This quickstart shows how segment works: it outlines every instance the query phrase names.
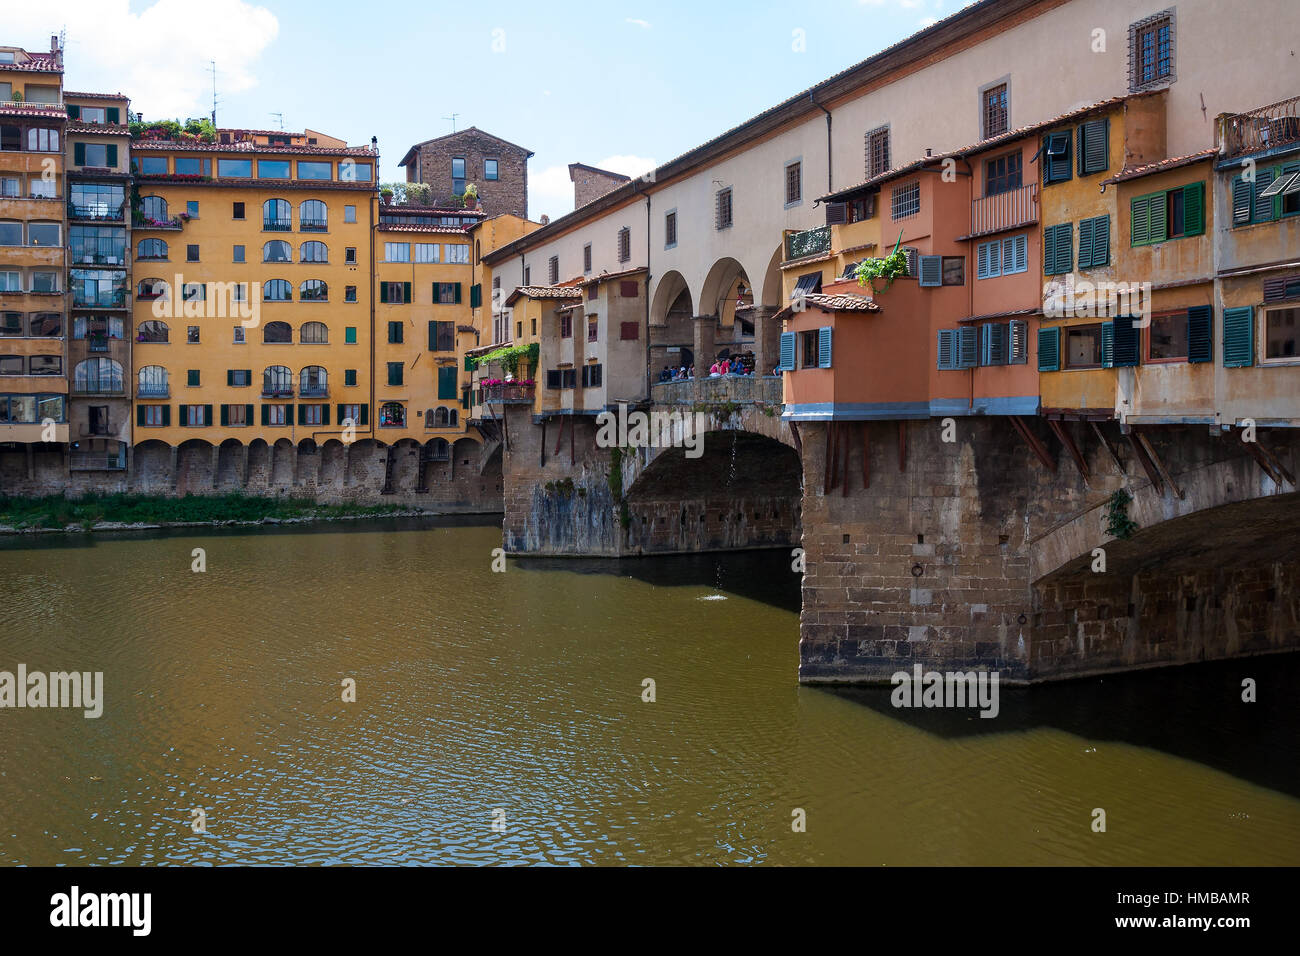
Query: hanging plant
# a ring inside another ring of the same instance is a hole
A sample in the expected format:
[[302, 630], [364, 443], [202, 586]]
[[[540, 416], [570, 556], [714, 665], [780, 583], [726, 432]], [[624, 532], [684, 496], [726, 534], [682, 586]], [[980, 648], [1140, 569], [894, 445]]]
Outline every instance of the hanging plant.
[[[855, 273], [859, 286], [870, 287], [873, 295], [888, 289], [894, 280], [908, 275], [907, 258], [901, 247], [902, 230], [893, 251], [887, 256], [882, 258], [868, 258], [859, 263]], [[886, 282], [883, 289], [877, 287], [876, 282], [881, 278]]]
[[1118, 539], [1129, 539], [1140, 526], [1130, 518], [1127, 512], [1128, 505], [1133, 501], [1132, 497], [1124, 488], [1115, 491], [1109, 499], [1107, 507], [1107, 533]]

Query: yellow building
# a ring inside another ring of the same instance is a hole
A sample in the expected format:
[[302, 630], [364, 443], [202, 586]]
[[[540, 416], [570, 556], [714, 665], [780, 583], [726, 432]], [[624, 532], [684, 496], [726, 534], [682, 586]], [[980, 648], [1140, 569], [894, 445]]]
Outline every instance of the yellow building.
[[32, 452], [62, 451], [68, 441], [67, 406], [68, 380], [65, 227], [64, 203], [66, 192], [64, 150], [67, 120], [62, 91], [62, 56], [55, 37], [50, 53], [33, 53], [14, 47], [0, 47], [0, 442], [24, 443], [30, 475]]
[[350, 422], [356, 438], [373, 436], [375, 341], [371, 275], [377, 153], [309, 130], [302, 133], [229, 129], [191, 135], [146, 128], [131, 148], [138, 200], [133, 210], [134, 288], [135, 442], [157, 439], [174, 447], [196, 437], [216, 446], [226, 440], [300, 443], [339, 437]]

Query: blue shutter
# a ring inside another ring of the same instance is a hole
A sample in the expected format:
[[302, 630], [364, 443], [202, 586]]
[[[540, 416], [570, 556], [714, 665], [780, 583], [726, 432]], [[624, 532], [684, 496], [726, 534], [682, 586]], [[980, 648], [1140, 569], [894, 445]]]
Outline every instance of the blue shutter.
[[818, 330], [818, 368], [830, 368], [832, 365], [832, 327], [823, 327]]
[[1274, 217], [1274, 202], [1273, 197], [1264, 197], [1260, 194], [1271, 185], [1277, 173], [1276, 168], [1256, 169], [1256, 180], [1254, 184], [1253, 221], [1258, 222], [1271, 221]]
[[937, 287], [942, 285], [942, 257], [937, 255], [919, 256], [919, 271], [918, 284], [922, 287]]
[[967, 326], [958, 329], [958, 367], [963, 369], [978, 366], [978, 334], [975, 326]]
[[794, 370], [796, 342], [796, 332], [782, 332], [780, 338], [780, 363], [779, 368], [783, 371], [790, 371]]
[[1091, 266], [1093, 243], [1094, 219], [1082, 219], [1079, 224], [1079, 237], [1078, 268], [1082, 270]]
[[1222, 363], [1224, 367], [1251, 367], [1254, 363], [1253, 335], [1254, 327], [1254, 307], [1249, 307], [1225, 309], [1223, 315], [1223, 356]]
[[1234, 227], [1250, 223], [1253, 200], [1251, 184], [1238, 176], [1232, 183], [1232, 220]]
[[1139, 359], [1141, 335], [1140, 329], [1135, 325], [1135, 319], [1130, 316], [1120, 316], [1113, 321], [1113, 349], [1114, 367], [1136, 367], [1139, 363]]
[[1188, 309], [1188, 363], [1211, 362], [1213, 357], [1212, 337], [1213, 333], [1213, 308], [1209, 306], [1196, 306]]
[[984, 279], [990, 277], [989, 268], [989, 250], [991, 243], [979, 243], [977, 246], [977, 279]]
[[1091, 257], [1090, 262], [1092, 267], [1104, 266], [1109, 264], [1109, 215], [1093, 218], [1093, 231]]
[[1114, 368], [1114, 321], [1108, 321], [1101, 324], [1101, 364], [1103, 368]]
[[991, 365], [1007, 365], [1007, 326], [1001, 323], [989, 324], [990, 350]]
[[1060, 327], [1038, 328], [1038, 367], [1040, 372], [1047, 371], [1057, 371], [1060, 367]]
[[938, 354], [937, 369], [942, 370], [950, 370], [956, 368], [956, 340], [957, 330], [939, 330], [937, 348]]
[[1008, 339], [1007, 343], [1008, 357], [1008, 364], [1027, 364], [1027, 339], [1028, 323], [1023, 320], [1012, 320], [1008, 325]]
[[1012, 246], [1014, 254], [1014, 271], [1018, 273], [1027, 271], [1027, 235], [1020, 235], [1011, 238]]

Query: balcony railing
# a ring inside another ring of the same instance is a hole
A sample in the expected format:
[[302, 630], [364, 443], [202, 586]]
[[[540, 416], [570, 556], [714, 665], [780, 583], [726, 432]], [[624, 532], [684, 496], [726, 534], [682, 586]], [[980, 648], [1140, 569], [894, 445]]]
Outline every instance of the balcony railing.
[[77, 203], [70, 200], [67, 204], [67, 214], [70, 219], [86, 221], [109, 222], [123, 222], [125, 203], [114, 205], [107, 203]]
[[126, 466], [125, 446], [115, 453], [109, 452], [83, 452], [73, 453], [70, 457], [70, 471], [97, 471], [106, 470], [111, 471], [124, 470]]
[[1022, 187], [974, 200], [972, 206], [971, 235], [980, 235], [1038, 222], [1039, 216], [1039, 187], [1036, 182]]
[[292, 386], [270, 386], [264, 384], [261, 394], [263, 398], [285, 398], [293, 396], [293, 390]]
[[80, 291], [74, 292], [73, 303], [74, 308], [97, 308], [122, 309], [126, 307], [126, 297], [125, 290], [118, 290], [111, 292], [102, 292], [95, 294]]
[[123, 382], [92, 382], [74, 383], [72, 390], [72, 395], [87, 396], [123, 396], [127, 393]]
[[1222, 133], [1227, 155], [1231, 156], [1262, 151], [1278, 146], [1300, 142], [1300, 95], [1246, 112], [1229, 116], [1224, 120]]
[[327, 230], [327, 220], [322, 218], [311, 218], [301, 217], [299, 221], [299, 230], [303, 232], [311, 231], [322, 232]]
[[487, 386], [482, 389], [483, 399], [487, 403], [510, 404], [533, 404], [536, 384], [509, 383], [505, 384]]
[[792, 260], [823, 253], [829, 251], [831, 246], [831, 230], [829, 226], [823, 226], [788, 235], [785, 244], [785, 260]]
[[154, 219], [149, 217], [141, 216], [134, 220], [134, 227], [143, 230], [180, 230], [183, 225], [183, 221], [179, 215], [168, 219]]
[[138, 386], [136, 394], [137, 398], [168, 398], [170, 394], [169, 386], [165, 384], [161, 385], [142, 385]]
[[263, 231], [280, 231], [287, 232], [292, 231], [292, 224], [290, 220], [284, 219], [264, 219], [263, 224]]
[[327, 385], [304, 385], [299, 388], [299, 396], [305, 398], [321, 398], [328, 397], [329, 389]]

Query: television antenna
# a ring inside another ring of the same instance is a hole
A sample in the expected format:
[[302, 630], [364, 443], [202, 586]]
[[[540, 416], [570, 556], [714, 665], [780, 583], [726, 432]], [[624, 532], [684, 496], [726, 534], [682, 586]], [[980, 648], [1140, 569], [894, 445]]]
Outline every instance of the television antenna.
[[279, 124], [279, 128], [282, 132], [284, 129], [283, 112], [271, 112], [267, 115], [270, 115], [276, 118]]
[[456, 120], [459, 114], [454, 112], [449, 116], [442, 118], [449, 121], [452, 123], [452, 132], [454, 133], [456, 130]]
[[217, 73], [215, 59], [210, 62], [210, 71], [212, 75], [213, 103], [211, 114], [211, 121], [213, 126], [216, 127], [217, 121], [217, 106], [218, 100], [216, 79]]

